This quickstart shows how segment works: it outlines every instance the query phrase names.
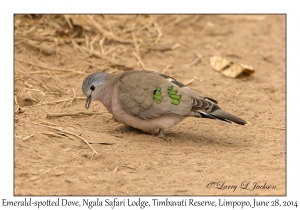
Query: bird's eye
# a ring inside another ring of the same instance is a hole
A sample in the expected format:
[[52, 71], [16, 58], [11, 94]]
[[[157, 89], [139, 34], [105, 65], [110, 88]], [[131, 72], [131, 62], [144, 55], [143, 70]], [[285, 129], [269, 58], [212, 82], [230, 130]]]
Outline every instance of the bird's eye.
[[93, 91], [95, 90], [95, 86], [93, 85], [89, 88]]

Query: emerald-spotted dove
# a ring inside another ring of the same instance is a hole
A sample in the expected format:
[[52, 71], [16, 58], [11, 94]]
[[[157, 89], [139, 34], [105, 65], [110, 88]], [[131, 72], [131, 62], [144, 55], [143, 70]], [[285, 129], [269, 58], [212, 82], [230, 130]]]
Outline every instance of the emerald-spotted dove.
[[87, 97], [85, 107], [89, 108], [91, 101], [97, 100], [103, 103], [107, 110], [120, 122], [133, 127], [146, 131], [160, 129], [157, 136], [169, 140], [164, 134], [164, 129], [169, 128], [177, 124], [187, 117], [207, 118], [220, 120], [229, 123], [233, 122], [242, 125], [247, 123], [243, 120], [223, 110], [218, 106], [216, 100], [206, 97], [172, 78], [166, 75], [151, 71], [140, 70], [133, 70], [117, 74], [111, 74], [103, 72], [94, 73], [88, 76], [84, 81], [82, 87], [82, 91]]

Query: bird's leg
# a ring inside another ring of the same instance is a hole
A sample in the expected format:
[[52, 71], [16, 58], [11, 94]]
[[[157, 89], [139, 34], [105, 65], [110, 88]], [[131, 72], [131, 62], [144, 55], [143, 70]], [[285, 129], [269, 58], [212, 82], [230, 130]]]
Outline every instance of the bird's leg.
[[170, 139], [164, 135], [164, 129], [160, 128], [158, 133], [157, 136], [157, 137], [162, 138], [167, 141], [171, 141], [171, 139]]

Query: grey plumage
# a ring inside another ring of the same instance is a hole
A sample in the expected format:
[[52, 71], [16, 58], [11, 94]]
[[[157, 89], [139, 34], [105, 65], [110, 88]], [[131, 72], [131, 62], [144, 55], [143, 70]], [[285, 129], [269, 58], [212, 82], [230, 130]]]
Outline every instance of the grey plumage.
[[167, 140], [169, 139], [163, 135], [163, 129], [171, 127], [189, 116], [207, 118], [220, 120], [229, 123], [233, 122], [242, 125], [247, 123], [243, 120], [223, 110], [217, 105], [217, 101], [213, 99], [205, 97], [182, 83], [166, 75], [151, 71], [141, 71], [134, 70], [118, 74], [110, 74], [103, 72], [94, 73], [88, 76], [84, 81], [82, 85], [82, 91], [87, 97], [86, 108], [88, 108], [91, 101], [96, 100], [102, 102], [118, 121], [136, 128], [148, 131], [155, 129], [160, 129], [159, 136]]

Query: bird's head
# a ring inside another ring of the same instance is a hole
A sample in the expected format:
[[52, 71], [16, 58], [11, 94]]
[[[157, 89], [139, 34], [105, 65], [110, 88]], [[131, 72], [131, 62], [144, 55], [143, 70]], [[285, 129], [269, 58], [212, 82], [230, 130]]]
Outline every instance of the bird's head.
[[98, 72], [96, 73], [90, 74], [90, 75], [86, 77], [86, 78], [83, 82], [82, 87], [82, 91], [85, 96], [87, 96], [85, 107], [87, 109], [88, 109], [91, 102], [92, 101], [96, 98], [97, 94], [96, 93], [100, 91], [102, 88], [106, 78], [106, 73], [102, 72]]

